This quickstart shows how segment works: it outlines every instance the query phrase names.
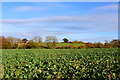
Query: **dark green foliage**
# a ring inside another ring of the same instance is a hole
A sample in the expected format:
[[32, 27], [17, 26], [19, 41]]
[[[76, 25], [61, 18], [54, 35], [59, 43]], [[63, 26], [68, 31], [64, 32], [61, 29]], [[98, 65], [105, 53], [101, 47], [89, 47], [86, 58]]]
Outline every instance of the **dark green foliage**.
[[64, 38], [63, 40], [66, 44], [69, 40], [67, 38]]

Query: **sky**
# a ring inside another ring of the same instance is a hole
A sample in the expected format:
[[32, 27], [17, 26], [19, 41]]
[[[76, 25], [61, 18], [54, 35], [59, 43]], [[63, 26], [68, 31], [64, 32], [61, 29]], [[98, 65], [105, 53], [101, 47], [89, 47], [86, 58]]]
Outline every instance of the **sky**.
[[3, 2], [119, 2], [119, 0], [0, 0]]
[[2, 22], [2, 35], [6, 37], [11, 36], [19, 38], [26, 38], [30, 39], [34, 37], [35, 36], [40, 36], [43, 38], [43, 42], [46, 36], [56, 36], [59, 42], [60, 41], [61, 42], [63, 38], [67, 38], [71, 41], [77, 40], [79, 41], [92, 42], [103, 42], [106, 40], [110, 41], [118, 38], [118, 3], [116, 2], [3, 2], [2, 5], [2, 19], [0, 19], [0, 22]]

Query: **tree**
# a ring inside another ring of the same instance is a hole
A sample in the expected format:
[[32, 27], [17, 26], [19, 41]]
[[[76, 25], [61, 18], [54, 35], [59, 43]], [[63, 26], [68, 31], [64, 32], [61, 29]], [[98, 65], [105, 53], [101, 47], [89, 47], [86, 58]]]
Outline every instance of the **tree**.
[[45, 42], [58, 42], [57, 38], [54, 36], [47, 36], [45, 40]]
[[109, 43], [113, 46], [112, 47], [116, 48], [120, 48], [120, 40], [118, 39], [119, 40], [115, 39], [113, 40]]
[[3, 49], [7, 42], [6, 38], [4, 36], [0, 36], [0, 50], [2, 48]]
[[69, 40], [67, 38], [64, 38], [63, 40], [66, 44]]
[[7, 38], [7, 42], [11, 43], [15, 43], [15, 38], [11, 36], [10, 36], [8, 37]]
[[38, 42], [38, 43], [42, 42], [42, 37], [38, 36], [35, 36], [33, 39], [34, 42]]
[[14, 37], [10, 36], [8, 37], [7, 38], [7, 45], [6, 45], [8, 49], [10, 49], [14, 48], [14, 43], [15, 45], [16, 39]]
[[22, 41], [24, 43], [26, 43], [28, 41], [25, 37]]
[[15, 42], [20, 43], [22, 43], [22, 40], [20, 38], [16, 38], [15, 41]]
[[0, 49], [2, 49], [2, 36], [0, 36]]
[[46, 44], [48, 48], [56, 48], [56, 42], [58, 41], [56, 37], [54, 36], [47, 36], [45, 40], [46, 43], [47, 41], [47, 44]]

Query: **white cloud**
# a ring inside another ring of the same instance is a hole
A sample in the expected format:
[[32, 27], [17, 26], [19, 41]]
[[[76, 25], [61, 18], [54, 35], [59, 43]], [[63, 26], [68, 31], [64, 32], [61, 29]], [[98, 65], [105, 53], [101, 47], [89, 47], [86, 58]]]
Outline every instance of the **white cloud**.
[[68, 24], [68, 25], [72, 23], [74, 27], [74, 24], [79, 23], [77, 24], [82, 24], [90, 26], [90, 24], [94, 24], [97, 23], [101, 25], [108, 24], [116, 24], [117, 22], [117, 17], [118, 17], [117, 13], [107, 13], [105, 14], [95, 14], [91, 15], [77, 16], [56, 16], [48, 17], [36, 18], [22, 19], [6, 19], [0, 20], [0, 23], [3, 22], [3, 25], [7, 25], [5, 24], [10, 25], [21, 25], [25, 24], [23, 25], [27, 24], [25, 25], [32, 24], [38, 24], [42, 25], [41, 24], [43, 25], [47, 23], [49, 23], [46, 25], [52, 24], [50, 25], [61, 24], [65, 23], [63, 24]]
[[27, 29], [28, 31], [32, 31], [31, 30], [36, 32], [37, 30], [39, 33], [39, 29], [43, 31], [64, 31], [68, 32], [66, 31], [77, 32], [75, 31], [82, 32], [87, 32], [85, 31], [92, 32], [102, 32], [117, 31], [117, 29], [118, 25], [117, 27], [118, 22], [117, 18], [117, 14], [113, 13], [108, 13], [104, 14], [95, 14], [91, 15], [77, 16], [58, 16], [48, 17], [38, 18], [22, 19], [8, 19], [0, 20], [0, 22], [3, 21], [3, 25], [7, 25], [10, 26], [8, 25], [14, 26], [18, 28], [20, 26], [24, 26], [24, 29]]
[[117, 10], [118, 8], [118, 4], [112, 4], [114, 5], [110, 5], [102, 6], [94, 8], [94, 9], [99, 10]]
[[19, 6], [14, 9], [17, 11], [27, 11], [40, 10], [45, 10], [46, 8], [37, 7], [31, 6]]
[[53, 16], [55, 17], [51, 17], [37, 18], [23, 19], [6, 19], [0, 20], [0, 23], [2, 20], [3, 24], [9, 24], [13, 25], [26, 24], [35, 23], [46, 22], [50, 23], [55, 22], [72, 22], [85, 21], [89, 19], [89, 17], [77, 16]]
[[113, 14], [107, 13], [109, 14], [97, 14], [91, 15], [77, 16], [57, 16], [47, 17], [37, 18], [23, 19], [6, 19], [0, 20], [0, 22], [3, 22], [3, 24], [17, 25], [24, 24], [31, 24], [38, 23], [36, 24], [47, 23], [72, 23], [70, 22], [74, 23], [78, 23], [87, 22], [87, 24], [91, 22], [100, 22], [98, 23], [103, 22], [110, 22], [108, 23], [113, 22], [115, 22], [117, 19], [117, 14]]

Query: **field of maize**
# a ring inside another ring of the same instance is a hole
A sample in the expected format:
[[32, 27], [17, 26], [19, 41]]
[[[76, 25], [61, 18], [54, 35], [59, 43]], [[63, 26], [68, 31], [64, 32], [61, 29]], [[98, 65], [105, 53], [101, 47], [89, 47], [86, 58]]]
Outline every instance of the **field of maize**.
[[101, 80], [119, 80], [120, 76], [119, 71], [120, 73], [119, 57], [119, 53], [117, 48], [109, 48], [99, 49], [95, 48], [97, 49], [7, 49], [2, 51], [2, 68], [1, 66], [2, 72], [2, 79], [11, 79], [9, 80], [18, 79], [26, 79], [35, 80], [40, 79], [38, 80], [49, 79], [47, 80], [52, 79], [58, 80], [65, 79], [88, 80], [96, 80], [94, 79]]

